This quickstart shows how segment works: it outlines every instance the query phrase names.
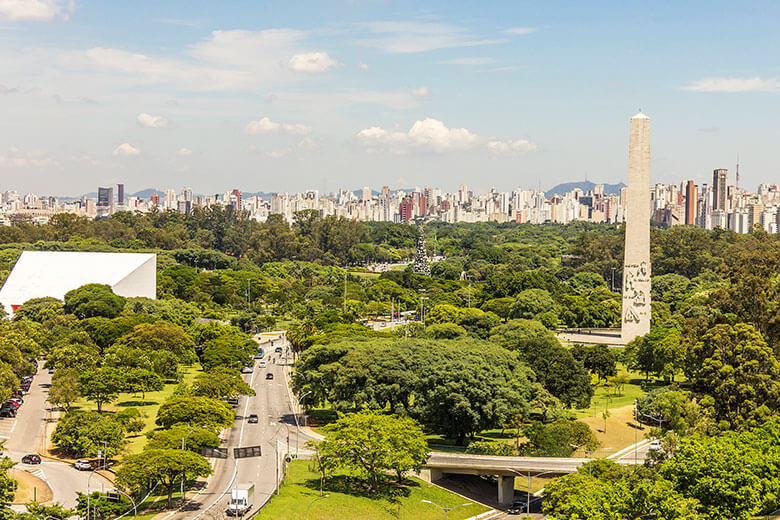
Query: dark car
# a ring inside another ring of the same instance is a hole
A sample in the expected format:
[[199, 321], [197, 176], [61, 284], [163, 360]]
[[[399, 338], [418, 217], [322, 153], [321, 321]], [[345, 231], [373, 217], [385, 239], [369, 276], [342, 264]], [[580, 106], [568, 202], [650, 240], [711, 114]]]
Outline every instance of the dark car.
[[0, 409], [0, 417], [15, 417], [17, 413], [16, 408], [10, 407], [4, 407]]
[[266, 380], [273, 380], [274, 378], [274, 377], [273, 373], [270, 373], [270, 372], [266, 374]]
[[250, 414], [248, 417], [248, 423], [258, 423], [259, 419], [257, 414]]
[[29, 464], [39, 464], [41, 463], [41, 459], [39, 455], [35, 454], [29, 454], [24, 456], [21, 460], [22, 463]]
[[282, 347], [276, 347], [275, 350], [276, 353], [281, 353], [282, 351]]
[[526, 504], [522, 502], [514, 502], [506, 511], [508, 514], [515, 515], [524, 513], [526, 508]]

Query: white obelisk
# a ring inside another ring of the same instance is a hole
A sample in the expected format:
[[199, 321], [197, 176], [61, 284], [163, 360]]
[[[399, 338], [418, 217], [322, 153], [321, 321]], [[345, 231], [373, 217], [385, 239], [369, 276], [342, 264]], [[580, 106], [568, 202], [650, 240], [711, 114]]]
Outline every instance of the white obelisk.
[[627, 213], [625, 235], [625, 248], [622, 303], [622, 324], [621, 337], [624, 343], [649, 332], [651, 316], [651, 275], [650, 252], [650, 118], [640, 112], [630, 119], [629, 167], [627, 197]]

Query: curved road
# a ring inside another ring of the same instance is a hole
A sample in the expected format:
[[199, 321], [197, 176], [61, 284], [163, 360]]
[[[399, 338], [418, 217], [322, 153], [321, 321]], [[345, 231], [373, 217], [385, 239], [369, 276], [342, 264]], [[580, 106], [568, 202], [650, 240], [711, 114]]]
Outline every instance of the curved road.
[[91, 472], [82, 472], [75, 469], [69, 464], [55, 460], [42, 458], [42, 463], [38, 465], [23, 464], [19, 462], [24, 455], [38, 453], [42, 443], [44, 427], [51, 412], [50, 405], [47, 401], [51, 378], [47, 370], [39, 369], [35, 376], [29, 391], [24, 397], [24, 401], [19, 410], [16, 418], [0, 418], [0, 440], [5, 440], [6, 455], [18, 463], [13, 470], [25, 470], [47, 482], [53, 491], [53, 500], [69, 508], [76, 507], [77, 492], [86, 492], [88, 483], [91, 489], [96, 490], [114, 487], [110, 482], [96, 473], [90, 478]]

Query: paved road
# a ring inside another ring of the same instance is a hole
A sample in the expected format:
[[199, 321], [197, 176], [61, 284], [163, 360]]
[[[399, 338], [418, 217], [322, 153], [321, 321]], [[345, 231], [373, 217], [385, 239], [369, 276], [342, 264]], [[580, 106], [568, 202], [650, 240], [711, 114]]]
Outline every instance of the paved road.
[[16, 418], [0, 418], [0, 439], [5, 438], [6, 454], [14, 461], [19, 462], [14, 470], [26, 470], [48, 483], [53, 492], [53, 500], [69, 508], [76, 506], [76, 492], [86, 492], [88, 484], [95, 490], [113, 486], [108, 481], [96, 474], [90, 477], [91, 472], [81, 472], [73, 468], [70, 464], [46, 459], [39, 465], [22, 464], [20, 461], [23, 455], [37, 453], [42, 444], [42, 437], [46, 421], [49, 415], [47, 398], [52, 376], [47, 371], [41, 368], [35, 376], [29, 392], [24, 396], [24, 402], [20, 408]]
[[[291, 453], [295, 453], [297, 444], [299, 451], [310, 438], [298, 433], [294, 419], [283, 371], [284, 354], [274, 353], [275, 347], [282, 346], [286, 354], [289, 346], [284, 340], [276, 339], [273, 346], [263, 343], [267, 368], [260, 368], [258, 359], [252, 374], [244, 374], [244, 379], [256, 391], [256, 396], [240, 399], [236, 423], [225, 434], [222, 446], [231, 448], [229, 458], [217, 460], [207, 486], [182, 510], [172, 513], [166, 518], [174, 520], [193, 519], [211, 519], [223, 517], [229, 499], [231, 486], [237, 483], [255, 483], [255, 502], [258, 506], [274, 493], [277, 473], [280, 469], [276, 455], [278, 447], [280, 457], [286, 450], [289, 443]], [[232, 448], [237, 446], [262, 446], [262, 456], [255, 458], [233, 459]], [[258, 424], [249, 424], [246, 419], [251, 414], [258, 414]], [[268, 373], [274, 374], [272, 380], [265, 379]]]

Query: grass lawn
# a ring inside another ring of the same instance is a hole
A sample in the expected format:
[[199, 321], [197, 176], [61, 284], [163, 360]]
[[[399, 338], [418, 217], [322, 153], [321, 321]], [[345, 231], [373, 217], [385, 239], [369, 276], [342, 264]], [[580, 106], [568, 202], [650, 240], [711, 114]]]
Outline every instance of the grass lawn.
[[[324, 493], [329, 496], [312, 505], [309, 514], [310, 520], [381, 520], [385, 519], [436, 520], [443, 518], [443, 512], [435, 506], [421, 502], [425, 499], [446, 507], [450, 507], [470, 501], [458, 495], [416, 479], [400, 488], [393, 487], [395, 497], [388, 490], [378, 495], [369, 495], [358, 491], [346, 493], [345, 481], [346, 473], [340, 473], [326, 483]], [[259, 513], [258, 518], [294, 520], [306, 518], [307, 507], [319, 496], [319, 474], [310, 470], [311, 461], [296, 460], [290, 463], [290, 484], [281, 486], [279, 495], [271, 499], [267, 507]], [[451, 511], [448, 517], [452, 520], [462, 520], [479, 514], [489, 509], [483, 506], [474, 504]]]
[[[158, 410], [164, 401], [171, 396], [178, 383], [171, 383], [164, 386], [162, 390], [146, 393], [142, 404], [141, 394], [121, 393], [117, 401], [103, 406], [103, 411], [115, 412], [127, 407], [137, 407], [142, 413], [145, 424], [143, 431], [127, 438], [128, 442], [126, 453], [136, 453], [142, 451], [147, 442], [146, 433], [156, 428], [155, 422]], [[182, 367], [183, 382], [190, 383], [201, 370], [200, 364]], [[96, 406], [93, 402], [81, 399], [74, 404], [73, 409], [96, 410]]]

